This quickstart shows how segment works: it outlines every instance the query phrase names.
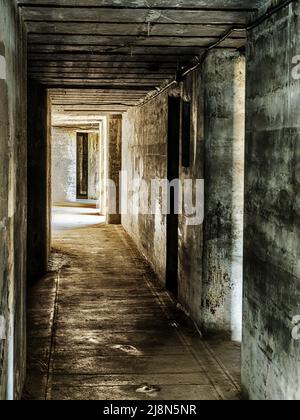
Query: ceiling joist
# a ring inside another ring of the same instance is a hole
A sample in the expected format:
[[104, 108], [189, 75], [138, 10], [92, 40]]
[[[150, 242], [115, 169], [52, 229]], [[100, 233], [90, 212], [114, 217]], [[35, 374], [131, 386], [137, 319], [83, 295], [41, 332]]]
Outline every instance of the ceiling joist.
[[[200, 56], [208, 46], [215, 43], [233, 27], [237, 29], [218, 45], [218, 48], [235, 49], [243, 47], [246, 41], [245, 27], [257, 12], [258, 1], [236, 0], [40, 0], [16, 0], [28, 30], [28, 71], [30, 77], [58, 91], [51, 91], [52, 101], [57, 110], [63, 112], [67, 109], [71, 112], [110, 112], [122, 112], [137, 103], [153, 90], [158, 89], [174, 78], [176, 72], [190, 65], [195, 56]], [[85, 88], [85, 94], [78, 90]]]

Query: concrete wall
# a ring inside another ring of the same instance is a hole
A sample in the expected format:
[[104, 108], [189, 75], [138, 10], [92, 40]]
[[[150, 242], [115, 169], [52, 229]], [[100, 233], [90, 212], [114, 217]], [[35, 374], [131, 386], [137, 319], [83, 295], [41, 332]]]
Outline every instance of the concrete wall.
[[[241, 340], [242, 300], [242, 269], [243, 191], [245, 84], [245, 59], [238, 53], [226, 52], [213, 52], [208, 58], [202, 70], [193, 73], [174, 91], [165, 92], [141, 108], [134, 108], [125, 115], [123, 127], [123, 170], [127, 171], [129, 180], [137, 178], [146, 180], [167, 178], [168, 99], [168, 95], [180, 95], [183, 101], [191, 101], [190, 148], [190, 167], [179, 166], [181, 181], [203, 179], [205, 165], [205, 208], [206, 226], [204, 239], [203, 225], [191, 225], [188, 215], [183, 214], [179, 219], [179, 285], [178, 296], [181, 303], [204, 331], [223, 333], [237, 340]], [[166, 218], [163, 214], [161, 200], [157, 202], [155, 215], [142, 215], [132, 209], [134, 197], [132, 193], [129, 197], [129, 214], [123, 217], [122, 222], [128, 232], [135, 240], [139, 248], [149, 261], [163, 283], [165, 282], [166, 260]]]
[[107, 196], [106, 194], [108, 212], [107, 217], [107, 222], [110, 224], [120, 224], [121, 222], [119, 193], [120, 195], [119, 187], [120, 183], [119, 174], [121, 170], [122, 136], [122, 115], [110, 115], [107, 120], [107, 156], [106, 179], [114, 183], [107, 183]]
[[[163, 94], [156, 99], [150, 102], [144, 108], [135, 108], [131, 110], [123, 116], [122, 166], [122, 171], [126, 171], [128, 178], [130, 182], [135, 179], [144, 179], [148, 181], [157, 178], [167, 179], [167, 163], [166, 159], [167, 151], [167, 94]], [[130, 191], [128, 197], [128, 214], [122, 216], [122, 224], [128, 232], [134, 239], [140, 250], [152, 265], [162, 282], [165, 282], [166, 248], [166, 217], [162, 215], [161, 203], [157, 202], [157, 209], [158, 211], [156, 216], [136, 214], [139, 212], [134, 211], [133, 192]]]
[[299, 17], [300, 11], [299, 2], [295, 2], [252, 31], [249, 35], [247, 74], [247, 91], [246, 170], [245, 229], [244, 294], [243, 384], [246, 395], [253, 399], [300, 399], [300, 341], [292, 340], [293, 317], [300, 314], [300, 180], [299, 176], [300, 166], [299, 144], [300, 126], [299, 113], [300, 81], [293, 79], [293, 56], [299, 55], [300, 27]]
[[[190, 217], [184, 213], [179, 219], [179, 251], [178, 256], [179, 260], [178, 269], [178, 299], [200, 327], [202, 316], [201, 301], [203, 281], [202, 277], [203, 243], [203, 225], [190, 225]], [[203, 83], [200, 71], [194, 73], [186, 79], [181, 88], [181, 98], [185, 101], [191, 101], [190, 140], [190, 165], [187, 169], [180, 165], [180, 178], [182, 182], [186, 179], [196, 180], [204, 178], [204, 109]], [[193, 188], [193, 200], [195, 205], [195, 188]], [[201, 202], [202, 207], [205, 203]], [[182, 157], [180, 155], [180, 163]]]
[[75, 202], [76, 200], [76, 131], [72, 129], [60, 127], [53, 127], [52, 130], [52, 199], [54, 203]]
[[[76, 184], [77, 176], [77, 170], [76, 166], [77, 158], [77, 129], [65, 127], [52, 127], [52, 201], [55, 203], [76, 202], [77, 196], [77, 188]], [[99, 134], [95, 132], [88, 132], [89, 140], [89, 191], [88, 198], [96, 201], [99, 197], [99, 174], [100, 170], [99, 141]]]
[[257, 0], [257, 3], [258, 9], [256, 18], [261, 16], [269, 10], [273, 8], [278, 6], [284, 2], [281, 0]]
[[229, 52], [215, 51], [210, 54], [203, 67], [203, 75], [205, 90], [205, 219], [203, 275], [203, 315], [202, 324], [205, 332], [224, 333], [234, 340], [241, 341], [242, 335], [243, 232], [244, 182], [244, 152], [245, 130], [245, 58], [237, 52]]
[[105, 116], [99, 125], [99, 145], [100, 151], [99, 149], [100, 154], [99, 161], [100, 168], [99, 183], [99, 211], [101, 215], [106, 215], [107, 209], [107, 199], [106, 195], [107, 191], [106, 185], [107, 167], [107, 119]]
[[[200, 73], [194, 73], [179, 89], [163, 93], [143, 107], [130, 110], [123, 118], [123, 162], [122, 169], [127, 172], [129, 181], [143, 179], [149, 183], [153, 179], [167, 179], [167, 152], [168, 130], [168, 95], [179, 96], [192, 103], [191, 132], [191, 163], [189, 168], [180, 167], [180, 176], [182, 180], [186, 178], [195, 179], [203, 179], [203, 110]], [[201, 317], [202, 257], [202, 226], [192, 226], [188, 224], [188, 217], [182, 214], [179, 221], [179, 299], [195, 319], [200, 323]], [[123, 225], [136, 242], [140, 250], [151, 264], [164, 285], [166, 277], [166, 217], [163, 213], [163, 204], [161, 198], [156, 201], [156, 215], [137, 214], [133, 207], [134, 197], [132, 193], [128, 197], [129, 214], [122, 216]]]
[[0, 335], [0, 400], [20, 397], [25, 377], [26, 349], [25, 331], [26, 329], [25, 314], [26, 254], [26, 186], [26, 130], [26, 45], [24, 28], [20, 20], [14, 1], [0, 0], [0, 144], [0, 316], [4, 322], [4, 327]]

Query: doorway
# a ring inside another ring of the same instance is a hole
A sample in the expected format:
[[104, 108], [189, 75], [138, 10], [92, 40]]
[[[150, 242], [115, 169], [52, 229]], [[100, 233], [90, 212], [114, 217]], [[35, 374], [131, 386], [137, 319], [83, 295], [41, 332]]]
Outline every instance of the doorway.
[[[176, 298], [178, 295], [178, 257], [179, 235], [178, 236], [179, 219], [178, 212], [176, 211], [179, 198], [178, 193], [173, 187], [168, 190], [168, 207], [169, 211], [167, 217], [167, 251], [166, 274], [166, 286], [169, 292], [171, 292]], [[169, 183], [179, 179], [180, 138], [180, 118], [181, 102], [180, 98], [173, 97], [169, 97], [168, 104], [168, 135], [167, 158], [167, 174]]]
[[89, 166], [88, 162], [89, 152], [88, 133], [77, 133], [77, 161], [76, 165], [77, 175], [77, 199], [88, 199], [88, 176]]
[[53, 126], [51, 131], [52, 137], [52, 177], [52, 240], [59, 231], [67, 229], [70, 230], [90, 225], [97, 225], [102, 223], [98, 202], [100, 197], [101, 169], [100, 157], [102, 144], [101, 139], [101, 131], [99, 131], [99, 124], [88, 126], [83, 123], [77, 125], [79, 126], [57, 125]]

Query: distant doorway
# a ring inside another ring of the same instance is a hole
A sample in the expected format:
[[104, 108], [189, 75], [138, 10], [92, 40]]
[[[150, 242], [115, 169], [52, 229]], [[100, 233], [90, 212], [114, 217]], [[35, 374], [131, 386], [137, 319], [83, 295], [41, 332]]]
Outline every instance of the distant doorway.
[[[174, 296], [178, 297], [178, 249], [179, 237], [178, 233], [179, 221], [179, 217], [175, 210], [175, 204], [179, 199], [175, 190], [171, 188], [168, 194], [169, 207], [170, 211], [167, 217], [167, 252], [166, 275], [166, 287]], [[171, 182], [179, 178], [180, 139], [180, 116], [181, 102], [180, 98], [169, 97], [168, 112], [168, 159], [168, 180]]]
[[88, 133], [77, 133], [77, 199], [88, 199], [88, 178], [89, 166], [88, 162], [89, 154], [89, 150]]

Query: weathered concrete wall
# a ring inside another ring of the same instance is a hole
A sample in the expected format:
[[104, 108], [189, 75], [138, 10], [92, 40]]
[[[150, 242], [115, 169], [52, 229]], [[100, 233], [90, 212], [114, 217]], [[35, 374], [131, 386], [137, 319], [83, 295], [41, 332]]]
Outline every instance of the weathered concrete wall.
[[121, 224], [120, 206], [119, 174], [121, 170], [122, 134], [122, 115], [112, 115], [108, 117], [107, 138], [107, 180], [110, 180], [114, 182], [114, 187], [108, 184], [107, 195], [107, 210], [108, 208], [107, 221], [110, 224]]
[[284, 2], [281, 0], [257, 0], [257, 4], [258, 8], [257, 15], [256, 17], [262, 16], [265, 13], [272, 8], [278, 6]]
[[241, 341], [242, 337], [243, 230], [244, 184], [244, 152], [245, 130], [245, 57], [236, 52], [213, 51], [206, 60], [203, 69], [203, 75], [205, 90], [205, 218], [203, 277], [203, 316], [202, 323], [204, 331], [225, 334], [234, 340]]
[[[77, 130], [75, 128], [61, 127], [52, 127], [52, 199], [53, 203], [57, 203], [76, 202], [77, 196], [77, 170], [76, 166], [77, 158]], [[99, 142], [99, 134], [95, 132], [88, 132], [89, 149], [88, 176], [89, 183], [88, 190], [88, 198], [94, 200], [99, 199], [99, 173], [100, 169]]]
[[[203, 252], [203, 225], [190, 225], [189, 222], [190, 217], [184, 213], [179, 219], [179, 247], [178, 284], [179, 288], [178, 293], [178, 298], [182, 304], [199, 326], [201, 325], [202, 268]], [[180, 178], [182, 182], [186, 179], [196, 180], [204, 178], [204, 115], [203, 86], [201, 72], [199, 71], [194, 73], [186, 79], [181, 88], [181, 96], [184, 101], [191, 101], [190, 140], [190, 165], [187, 169], [180, 165]], [[195, 206], [195, 183], [193, 189], [193, 201]], [[183, 147], [180, 147], [181, 152]], [[200, 205], [203, 206], [203, 201]]]
[[[201, 71], [195, 72], [184, 81], [179, 89], [168, 91], [149, 102], [146, 106], [130, 110], [124, 118], [123, 133], [123, 170], [127, 171], [129, 180], [142, 178], [148, 182], [155, 178], [165, 179], [167, 175], [168, 103], [168, 95], [180, 95], [183, 101], [191, 102], [190, 141], [190, 164], [186, 167], [180, 166], [180, 181], [203, 179], [205, 161], [205, 224], [206, 228], [203, 242], [203, 225], [190, 225], [189, 218], [183, 214], [179, 219], [179, 285], [178, 296], [180, 301], [197, 323], [206, 331], [221, 332], [231, 336], [237, 340], [241, 339], [242, 302], [243, 202], [244, 125], [245, 107], [245, 59], [238, 53], [227, 52], [217, 53], [213, 52], [209, 57]], [[123, 224], [163, 282], [165, 281], [166, 259], [166, 218], [163, 214], [161, 201], [156, 204], [157, 211], [155, 215], [141, 215], [131, 209], [134, 193], [129, 198], [129, 215], [123, 217]]]
[[[192, 106], [191, 127], [191, 147], [190, 166], [186, 168], [180, 167], [180, 179], [203, 179], [203, 105], [200, 73], [195, 73], [187, 79], [183, 85], [178, 89], [166, 92], [153, 100], [143, 107], [130, 110], [123, 118], [123, 171], [127, 171], [129, 181], [144, 179], [148, 184], [154, 179], [167, 179], [167, 152], [168, 130], [168, 95], [180, 96], [187, 101], [191, 101]], [[181, 215], [179, 219], [179, 268], [178, 272], [179, 282], [178, 296], [184, 307], [190, 312], [192, 317], [200, 324], [201, 318], [202, 259], [202, 225], [195, 226], [189, 225], [187, 215]], [[128, 196], [128, 214], [122, 217], [122, 222], [125, 228], [134, 239], [140, 250], [151, 264], [164, 285], [166, 280], [166, 217], [164, 213], [162, 200], [158, 199], [156, 203], [156, 214], [140, 215], [141, 209], [133, 209], [134, 193]]]
[[106, 187], [107, 165], [107, 118], [104, 118], [99, 124], [99, 155], [100, 153], [99, 160], [100, 171], [99, 178], [99, 212], [105, 217], [107, 210], [107, 199], [106, 194], [107, 190]]
[[53, 127], [52, 130], [52, 197], [53, 203], [75, 202], [76, 200], [76, 130], [62, 127]]
[[51, 238], [51, 216], [50, 212], [51, 204], [51, 140], [48, 123], [49, 121], [50, 108], [47, 90], [42, 86], [36, 82], [30, 80], [28, 84], [28, 124], [28, 176], [27, 180], [28, 186], [28, 214], [27, 237], [28, 252], [27, 267], [27, 273], [29, 281], [34, 281], [38, 279], [47, 272]]
[[300, 27], [299, 17], [300, 11], [299, 2], [295, 2], [249, 33], [248, 53], [247, 53], [246, 154], [245, 240], [244, 273], [244, 333], [243, 356], [243, 384], [246, 395], [253, 399], [300, 399], [300, 341], [292, 340], [293, 317], [300, 314], [300, 185], [299, 173], [300, 165], [299, 144], [300, 124], [299, 115], [300, 81], [293, 79], [293, 56], [299, 55]]
[[4, 331], [1, 331], [0, 344], [0, 400], [6, 399], [19, 398], [21, 393], [24, 381], [26, 364], [26, 340], [25, 333], [26, 329], [25, 300], [26, 270], [26, 202], [26, 151], [26, 50], [25, 31], [21, 21], [14, 1], [0, 0], [0, 144], [0, 315], [4, 321]]
[[[122, 171], [126, 172], [130, 183], [135, 179], [143, 179], [149, 182], [152, 179], [167, 179], [167, 173], [167, 103], [168, 97], [166, 93], [158, 97], [141, 108], [134, 108], [123, 116], [122, 164]], [[140, 207], [135, 211], [133, 207], [134, 203], [133, 191], [130, 191], [128, 198], [128, 214], [122, 216], [122, 224], [128, 232], [134, 239], [140, 250], [152, 265], [162, 282], [165, 282], [166, 258], [166, 218], [162, 213], [162, 203], [157, 201], [157, 215], [146, 215], [140, 214]]]

